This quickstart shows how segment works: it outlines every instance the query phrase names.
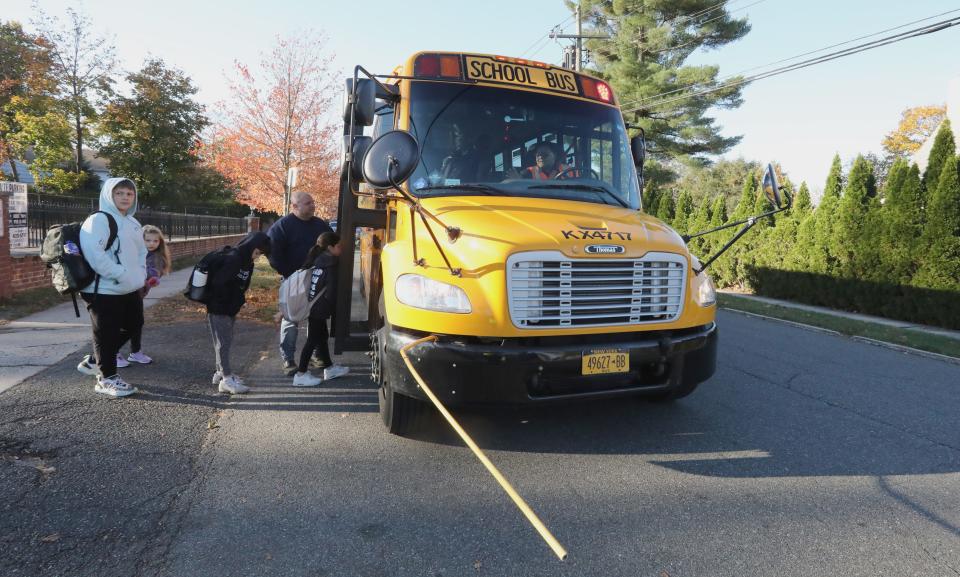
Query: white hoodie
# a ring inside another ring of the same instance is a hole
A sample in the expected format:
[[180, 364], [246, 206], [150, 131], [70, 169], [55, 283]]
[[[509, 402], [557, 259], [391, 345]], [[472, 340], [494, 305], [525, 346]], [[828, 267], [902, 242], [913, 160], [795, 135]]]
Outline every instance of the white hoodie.
[[[147, 252], [140, 223], [134, 217], [138, 204], [137, 199], [124, 217], [117, 208], [112, 197], [113, 189], [121, 182], [133, 184], [128, 178], [110, 178], [103, 185], [100, 194], [99, 209], [112, 215], [116, 221], [118, 230], [117, 237], [110, 249], [105, 250], [110, 231], [108, 220], [105, 215], [97, 213], [90, 215], [83, 223], [80, 233], [80, 242], [83, 255], [94, 271], [100, 275], [98, 294], [123, 295], [136, 291], [144, 286], [146, 278], [146, 258]], [[92, 283], [81, 291], [93, 294], [96, 283]]]

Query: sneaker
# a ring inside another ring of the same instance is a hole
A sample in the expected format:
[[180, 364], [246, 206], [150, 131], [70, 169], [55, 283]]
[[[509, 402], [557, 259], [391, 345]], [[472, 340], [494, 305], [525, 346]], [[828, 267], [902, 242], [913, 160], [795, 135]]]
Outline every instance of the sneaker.
[[283, 371], [286, 376], [293, 376], [297, 371], [297, 365], [291, 360], [283, 360]]
[[125, 368], [130, 366], [130, 362], [125, 359], [119, 352], [116, 357], [116, 364], [117, 368]]
[[90, 355], [85, 355], [83, 359], [77, 366], [77, 370], [83, 374], [87, 375], [94, 376], [99, 374], [99, 368], [95, 363]]
[[250, 388], [241, 383], [240, 379], [233, 375], [228, 375], [220, 380], [218, 388], [218, 392], [229, 394], [243, 394], [249, 392]]
[[345, 375], [349, 373], [349, 368], [341, 365], [334, 364], [324, 370], [324, 380], [329, 380]]
[[116, 398], [130, 395], [138, 391], [137, 389], [124, 381], [117, 375], [105, 379], [102, 375], [98, 375], [95, 387], [95, 392]]
[[136, 352], [129, 355], [128, 354], [127, 361], [131, 362], [135, 362], [141, 364], [149, 364], [153, 362], [152, 358], [141, 352]]
[[[213, 374], [212, 381], [212, 385], [219, 385], [222, 380], [224, 379], [224, 375], [219, 370]], [[244, 384], [244, 379], [238, 376], [234, 375], [233, 376], [234, 381], [242, 385]]]
[[324, 380], [307, 372], [301, 373], [297, 372], [294, 376], [293, 381], [293, 387], [311, 387], [320, 385]]

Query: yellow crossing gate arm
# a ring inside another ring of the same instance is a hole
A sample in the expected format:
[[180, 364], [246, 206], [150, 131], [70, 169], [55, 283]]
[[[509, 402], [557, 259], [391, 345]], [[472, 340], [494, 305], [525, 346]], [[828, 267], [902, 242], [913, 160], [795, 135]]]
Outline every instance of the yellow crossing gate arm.
[[486, 456], [483, 452], [443, 405], [427, 385], [413, 366], [407, 354], [408, 350], [422, 343], [438, 340], [434, 334], [411, 343], [401, 348], [400, 353], [409, 370], [425, 393], [438, 410], [513, 501], [561, 561], [566, 558], [567, 552], [529, 506], [497, 468]]

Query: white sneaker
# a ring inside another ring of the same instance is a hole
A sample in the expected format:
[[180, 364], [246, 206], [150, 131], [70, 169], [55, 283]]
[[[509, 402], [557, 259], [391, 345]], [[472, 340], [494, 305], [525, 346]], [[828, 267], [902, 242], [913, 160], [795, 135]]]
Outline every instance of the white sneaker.
[[125, 368], [130, 366], [130, 362], [125, 359], [119, 352], [116, 357], [116, 364], [117, 368]]
[[329, 380], [345, 375], [349, 373], [349, 368], [341, 365], [334, 364], [324, 370], [324, 380]]
[[[224, 379], [224, 375], [220, 371], [216, 371], [212, 377], [212, 385], [219, 385], [222, 380]], [[233, 379], [240, 384], [244, 384], [244, 379], [236, 375], [233, 375]]]
[[300, 373], [299, 372], [294, 375], [293, 382], [293, 387], [311, 387], [320, 385], [324, 380], [315, 376], [308, 372]]
[[128, 354], [127, 361], [131, 362], [135, 362], [141, 364], [149, 364], [153, 362], [152, 358], [141, 352], [136, 352], [129, 355]]
[[83, 359], [77, 366], [77, 370], [83, 374], [91, 376], [99, 375], [99, 368], [93, 360], [91, 355], [85, 355]]
[[249, 388], [241, 383], [239, 378], [233, 375], [228, 375], [220, 380], [218, 388], [218, 391], [222, 393], [233, 394], [243, 394], [249, 392]]
[[136, 388], [122, 380], [117, 374], [112, 377], [105, 378], [98, 374], [94, 392], [117, 398], [130, 395], [138, 391]]

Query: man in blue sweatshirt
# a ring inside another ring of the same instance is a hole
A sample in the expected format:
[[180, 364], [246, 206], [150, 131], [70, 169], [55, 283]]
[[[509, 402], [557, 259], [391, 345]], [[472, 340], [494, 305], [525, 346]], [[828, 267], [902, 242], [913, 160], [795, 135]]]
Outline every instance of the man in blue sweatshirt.
[[[270, 264], [285, 279], [302, 267], [309, 251], [315, 244], [321, 233], [333, 231], [327, 222], [315, 215], [315, 203], [310, 194], [301, 191], [292, 193], [290, 206], [291, 212], [274, 223], [267, 233], [271, 240]], [[281, 324], [280, 337], [280, 348], [284, 372], [289, 376], [296, 372], [297, 365], [294, 361], [295, 357], [298, 328], [297, 324], [283, 320]]]

